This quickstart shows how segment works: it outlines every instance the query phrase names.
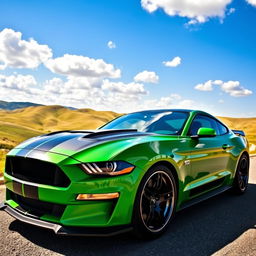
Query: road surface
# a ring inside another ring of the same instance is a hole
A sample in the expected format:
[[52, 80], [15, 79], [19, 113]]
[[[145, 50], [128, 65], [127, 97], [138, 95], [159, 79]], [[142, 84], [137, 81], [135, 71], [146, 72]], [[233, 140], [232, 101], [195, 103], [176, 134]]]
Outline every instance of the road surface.
[[[215, 256], [224, 255], [256, 255], [256, 187], [256, 157], [251, 159], [250, 178], [250, 183], [249, 188], [246, 194], [242, 196], [235, 196], [229, 192], [223, 194], [182, 211], [177, 214], [167, 233], [157, 240], [151, 241], [141, 241], [133, 238], [127, 234], [112, 238], [59, 237], [56, 236], [50, 231], [19, 222], [5, 213], [0, 211], [0, 253], [2, 256], [17, 255], [70, 255], [74, 256], [79, 255], [120, 255], [124, 256], [133, 255], [141, 255], [145, 256], [150, 255], [177, 255], [202, 256], [215, 254]], [[4, 196], [3, 185], [0, 189], [0, 201]]]

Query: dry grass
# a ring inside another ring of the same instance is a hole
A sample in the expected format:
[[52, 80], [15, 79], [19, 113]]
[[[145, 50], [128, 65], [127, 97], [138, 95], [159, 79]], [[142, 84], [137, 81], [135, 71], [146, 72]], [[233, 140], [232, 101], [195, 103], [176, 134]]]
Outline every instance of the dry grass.
[[0, 177], [3, 172], [5, 163], [5, 157], [8, 152], [8, 150], [4, 149], [0, 149]]
[[60, 130], [83, 130], [94, 129], [121, 115], [110, 111], [97, 111], [90, 109], [71, 110], [60, 106], [38, 106], [36, 107], [29, 107], [12, 111], [0, 110], [0, 176], [1, 176], [4, 164], [4, 159], [7, 151], [1, 149], [10, 149], [26, 139], [45, 133]]

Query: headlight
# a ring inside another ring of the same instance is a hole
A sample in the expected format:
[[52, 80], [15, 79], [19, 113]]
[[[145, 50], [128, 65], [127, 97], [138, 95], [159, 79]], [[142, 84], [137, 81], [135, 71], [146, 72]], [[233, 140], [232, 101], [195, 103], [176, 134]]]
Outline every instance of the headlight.
[[113, 176], [125, 174], [132, 172], [132, 171], [135, 167], [135, 166], [131, 164], [124, 161], [109, 161], [107, 162], [102, 162], [88, 163], [84, 163], [80, 165], [79, 164], [80, 168], [88, 174], [93, 175], [106, 175]]

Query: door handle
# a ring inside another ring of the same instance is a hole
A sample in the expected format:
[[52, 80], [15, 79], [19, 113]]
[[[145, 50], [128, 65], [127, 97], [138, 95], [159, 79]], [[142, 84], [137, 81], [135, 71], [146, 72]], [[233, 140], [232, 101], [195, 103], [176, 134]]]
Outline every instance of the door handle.
[[222, 147], [224, 150], [228, 149], [230, 146], [227, 144], [223, 144]]

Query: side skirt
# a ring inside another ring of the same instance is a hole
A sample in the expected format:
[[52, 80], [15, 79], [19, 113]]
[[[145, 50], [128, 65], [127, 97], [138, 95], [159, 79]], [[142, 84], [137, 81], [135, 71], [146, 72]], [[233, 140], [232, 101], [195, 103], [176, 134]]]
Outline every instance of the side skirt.
[[192, 199], [180, 205], [182, 206], [176, 211], [179, 211], [196, 204], [208, 199], [215, 196], [220, 194], [230, 189], [232, 187], [230, 186], [222, 186], [207, 193]]

